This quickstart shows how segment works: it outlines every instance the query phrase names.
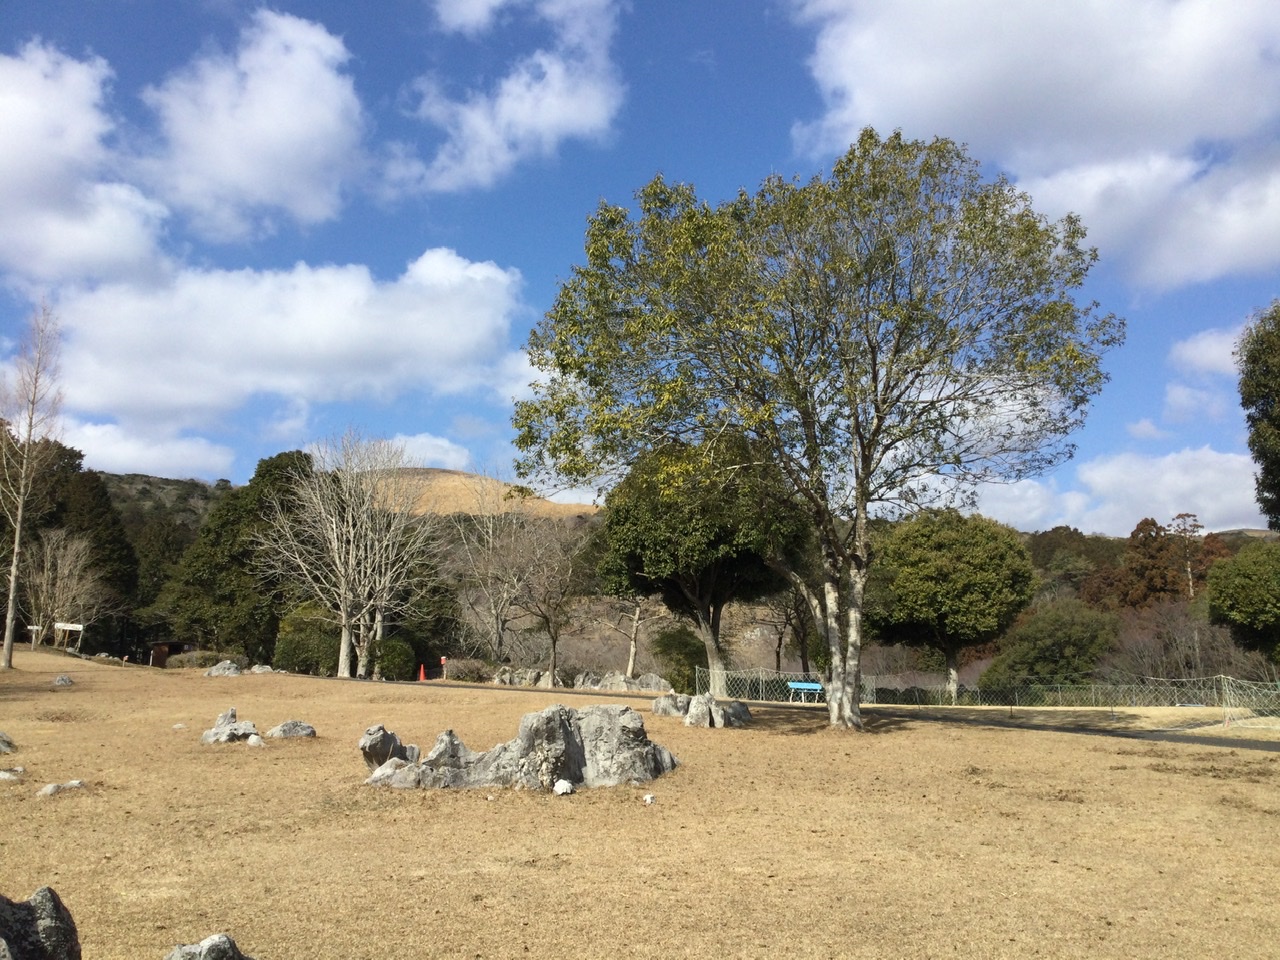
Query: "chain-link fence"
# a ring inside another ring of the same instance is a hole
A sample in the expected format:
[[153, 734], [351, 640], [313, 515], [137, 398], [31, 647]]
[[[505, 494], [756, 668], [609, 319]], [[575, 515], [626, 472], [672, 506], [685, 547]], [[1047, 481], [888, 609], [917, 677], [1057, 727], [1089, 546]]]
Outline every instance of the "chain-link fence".
[[[1053, 684], [1030, 682], [983, 687], [959, 686], [954, 695], [939, 676], [936, 683], [923, 682], [920, 673], [904, 677], [898, 675], [862, 676], [861, 702], [865, 704], [891, 704], [927, 706], [1084, 707], [1210, 707], [1223, 709], [1225, 722], [1280, 722], [1280, 684], [1245, 682], [1222, 676], [1188, 679], [1174, 679], [1135, 677], [1126, 682]], [[760, 669], [724, 672], [725, 695], [733, 699], [782, 702], [823, 702], [822, 674], [780, 672]], [[712, 690], [711, 673], [704, 668], [696, 668], [697, 693]]]

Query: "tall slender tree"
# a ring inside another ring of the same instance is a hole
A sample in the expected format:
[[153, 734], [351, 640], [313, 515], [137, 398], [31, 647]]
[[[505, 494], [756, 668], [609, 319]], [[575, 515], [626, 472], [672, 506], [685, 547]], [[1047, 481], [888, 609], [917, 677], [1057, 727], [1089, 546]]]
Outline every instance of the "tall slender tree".
[[23, 539], [44, 458], [53, 451], [54, 445], [47, 443], [56, 434], [62, 394], [58, 383], [61, 340], [61, 330], [55, 316], [45, 303], [33, 314], [0, 391], [0, 414], [8, 427], [0, 441], [0, 509], [8, 521], [11, 532], [11, 550], [3, 646], [0, 656], [0, 669], [11, 669], [18, 607]]

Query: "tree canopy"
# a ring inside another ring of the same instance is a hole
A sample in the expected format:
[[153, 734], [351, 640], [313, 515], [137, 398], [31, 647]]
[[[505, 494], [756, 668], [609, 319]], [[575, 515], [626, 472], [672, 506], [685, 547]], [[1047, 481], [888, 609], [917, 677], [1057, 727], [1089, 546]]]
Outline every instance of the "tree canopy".
[[960, 651], [998, 638], [1033, 598], [1036, 581], [1031, 559], [1016, 530], [979, 515], [966, 516], [954, 510], [926, 511], [894, 526], [881, 547], [878, 558], [881, 588], [875, 602], [869, 604], [869, 621], [882, 639], [932, 647], [944, 654], [948, 675], [948, 686], [954, 703], [956, 694]]
[[679, 443], [648, 452], [606, 499], [605, 525], [606, 545], [599, 567], [606, 589], [615, 595], [659, 595], [670, 611], [691, 621], [704, 645], [714, 693], [724, 695], [725, 652], [720, 635], [722, 610], [729, 602], [754, 600], [789, 586], [777, 569], [802, 547], [807, 537], [806, 516], [777, 496], [781, 477], [765, 463], [719, 473], [702, 460], [708, 451]]
[[1266, 310], [1257, 312], [1246, 327], [1237, 345], [1236, 358], [1239, 370], [1239, 391], [1246, 418], [1249, 448], [1258, 470], [1255, 480], [1257, 501], [1272, 530], [1280, 530], [1280, 300], [1275, 300]]
[[805, 584], [829, 651], [828, 707], [833, 725], [861, 727], [858, 699], [862, 603], [869, 563], [868, 523], [875, 512], [962, 499], [976, 481], [1029, 477], [1071, 456], [1070, 436], [1106, 379], [1100, 357], [1123, 339], [1123, 322], [1073, 298], [1096, 258], [1075, 216], [1052, 222], [1032, 209], [1030, 198], [1003, 179], [987, 181], [962, 146], [948, 140], [916, 141], [867, 129], [827, 176], [801, 182], [770, 176], [759, 189], [714, 206], [698, 199], [693, 187], [656, 178], [637, 194], [638, 213], [603, 202], [587, 225], [586, 262], [576, 267], [527, 345], [539, 378], [514, 413], [521, 475], [587, 481], [620, 476], [647, 452], [675, 440], [714, 447], [725, 437], [742, 435], [782, 471], [791, 496], [808, 510], [823, 561], [820, 574]]
[[1238, 639], [1248, 646], [1260, 649], [1280, 661], [1280, 544], [1254, 541], [1247, 544], [1233, 557], [1216, 563], [1209, 572], [1208, 580], [1210, 617], [1213, 621], [1230, 626]]

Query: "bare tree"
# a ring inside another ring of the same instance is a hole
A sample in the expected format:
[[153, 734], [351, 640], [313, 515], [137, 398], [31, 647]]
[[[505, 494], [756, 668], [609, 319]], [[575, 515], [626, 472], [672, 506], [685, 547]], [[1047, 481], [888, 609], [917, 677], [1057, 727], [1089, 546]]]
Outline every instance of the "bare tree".
[[[94, 568], [93, 549], [89, 538], [58, 529], [46, 531], [24, 554], [22, 571], [26, 611], [33, 628], [32, 646], [43, 640], [48, 630], [57, 622], [70, 622], [88, 625], [112, 610], [113, 594]], [[55, 631], [54, 644], [58, 644], [58, 637]]]
[[594, 618], [596, 623], [627, 638], [628, 642], [628, 659], [625, 676], [633, 679], [636, 675], [636, 664], [639, 636], [643, 627], [652, 622], [672, 620], [671, 614], [658, 601], [637, 595], [625, 597], [616, 597], [608, 598], [620, 608], [615, 619]]
[[0, 440], [0, 510], [11, 525], [12, 541], [3, 647], [0, 657], [0, 669], [11, 669], [15, 632], [24, 526], [33, 505], [35, 482], [45, 459], [53, 453], [54, 446], [44, 441], [54, 438], [61, 402], [61, 393], [58, 384], [61, 332], [58, 322], [48, 306], [42, 304], [32, 317], [0, 390], [0, 414], [7, 428]]
[[557, 659], [559, 642], [574, 605], [583, 596], [584, 578], [577, 562], [578, 556], [586, 541], [586, 524], [579, 522], [517, 514], [519, 522], [514, 529], [514, 551], [506, 565], [515, 586], [512, 608], [530, 619], [546, 637], [549, 645], [548, 671], [552, 686], [559, 684]]
[[440, 542], [437, 521], [419, 505], [420, 487], [404, 447], [388, 440], [369, 440], [350, 430], [341, 437], [311, 448], [311, 468], [299, 471], [283, 493], [268, 498], [264, 528], [257, 537], [259, 568], [264, 577], [291, 584], [300, 594], [321, 604], [340, 628], [339, 676], [350, 676], [354, 652], [357, 677], [368, 677], [371, 657], [377, 654], [387, 619], [408, 609], [433, 576]]

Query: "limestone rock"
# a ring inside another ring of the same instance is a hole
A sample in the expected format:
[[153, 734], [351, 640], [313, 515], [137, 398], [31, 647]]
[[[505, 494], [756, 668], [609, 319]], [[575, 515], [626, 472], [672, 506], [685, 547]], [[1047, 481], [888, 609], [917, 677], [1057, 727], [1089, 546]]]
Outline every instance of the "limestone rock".
[[228, 676], [238, 676], [242, 673], [239, 667], [234, 661], [229, 660], [225, 660], [208, 669], [203, 676], [209, 677]]
[[288, 720], [270, 729], [265, 736], [269, 738], [289, 738], [316, 737], [316, 731], [314, 727], [304, 722], [297, 720]]
[[41, 797], [51, 797], [66, 790], [80, 789], [86, 786], [82, 780], [76, 779], [61, 784], [53, 783], [48, 784], [39, 791], [37, 795]]
[[198, 944], [177, 946], [166, 956], [165, 960], [254, 960], [242, 953], [232, 938], [222, 933], [209, 936]]
[[19, 781], [25, 772], [25, 768], [21, 766], [16, 766], [12, 768], [0, 769], [0, 781]]
[[17, 748], [11, 737], [0, 731], [0, 754], [6, 754], [16, 752]]
[[559, 796], [569, 795], [575, 792], [575, 787], [569, 780], [561, 779], [556, 781], [553, 787], [553, 793]]
[[610, 786], [648, 781], [675, 768], [676, 760], [667, 749], [648, 740], [641, 716], [627, 706], [595, 706], [579, 711], [557, 704], [522, 718], [516, 738], [484, 752], [471, 751], [450, 729], [439, 735], [431, 751], [419, 762], [390, 757], [375, 769], [367, 784], [397, 787], [511, 787], [549, 790], [561, 779], [576, 787]]
[[692, 698], [685, 719], [685, 724], [689, 726], [715, 728], [742, 727], [751, 721], [751, 716], [747, 706], [739, 701], [718, 701], [709, 692]]
[[41, 887], [26, 901], [11, 901], [0, 894], [0, 958], [7, 960], [81, 960], [81, 951], [76, 926], [69, 912], [56, 893], [50, 887]]
[[265, 746], [265, 742], [262, 737], [255, 733], [246, 738], [246, 743], [248, 747], [261, 747]]
[[54, 678], [51, 684], [55, 687], [71, 687], [74, 683], [73, 679], [67, 674], [61, 674]]
[[586, 672], [575, 677], [575, 687], [583, 689], [596, 689], [608, 691], [637, 691], [667, 693], [673, 690], [672, 685], [656, 674], [648, 673], [635, 678], [626, 677], [622, 672], [610, 671], [602, 675]]
[[202, 733], [202, 742], [206, 744], [236, 742], [258, 736], [258, 732], [254, 723], [249, 721], [237, 721], [236, 709], [232, 707], [216, 719], [214, 727]]
[[655, 715], [666, 716], [686, 716], [689, 710], [691, 697], [685, 694], [670, 693], [654, 700], [652, 706], [652, 711]]
[[250, 673], [257, 674], [267, 674], [276, 672], [271, 666], [263, 664], [254, 665], [250, 670]]
[[358, 744], [370, 771], [375, 771], [389, 760], [395, 758], [411, 763], [416, 763], [419, 756], [418, 746], [402, 744], [397, 735], [387, 730], [381, 723], [367, 729]]

